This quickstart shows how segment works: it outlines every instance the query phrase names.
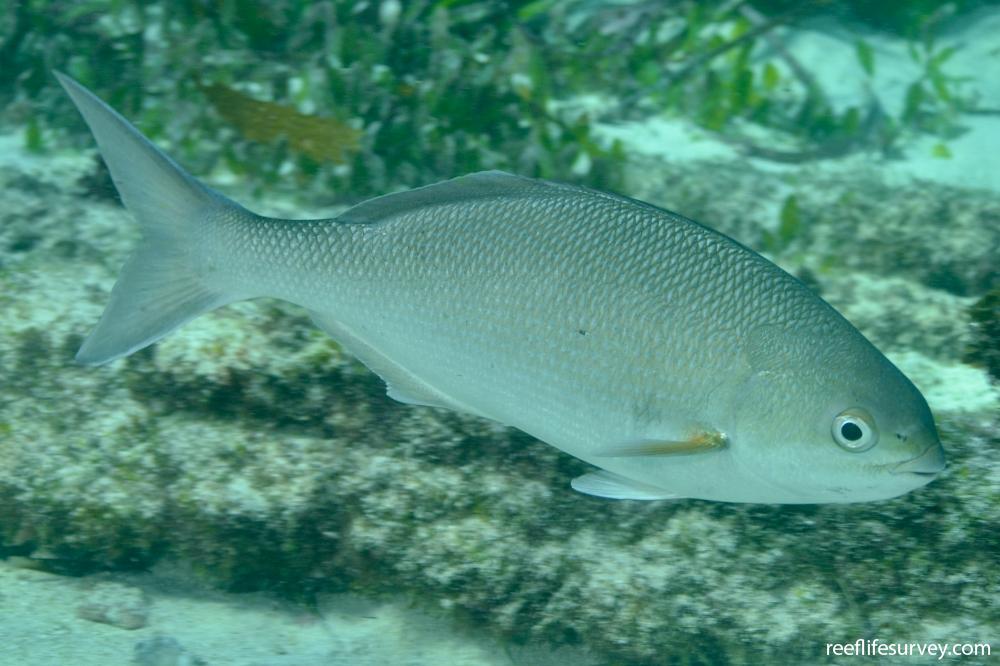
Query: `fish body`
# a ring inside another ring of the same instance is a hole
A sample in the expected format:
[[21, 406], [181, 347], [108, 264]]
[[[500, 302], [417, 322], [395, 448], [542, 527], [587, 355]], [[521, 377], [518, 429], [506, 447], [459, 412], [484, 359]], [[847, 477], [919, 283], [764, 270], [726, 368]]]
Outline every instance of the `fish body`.
[[891, 498], [928, 483], [944, 466], [943, 454], [927, 404], [912, 383], [837, 312], [792, 276], [732, 239], [676, 214], [619, 195], [489, 171], [367, 201], [330, 220], [282, 220], [255, 215], [193, 179], [97, 97], [64, 75], [58, 76], [92, 129], [123, 200], [143, 227], [143, 240], [122, 271], [103, 317], [78, 354], [81, 363], [104, 363], [145, 347], [198, 315], [231, 302], [260, 297], [280, 298], [307, 308], [316, 323], [386, 381], [389, 395], [400, 401], [468, 412], [515, 427], [600, 468], [572, 482], [576, 489], [599, 496], [631, 499], [696, 498], [736, 502], [851, 502]]

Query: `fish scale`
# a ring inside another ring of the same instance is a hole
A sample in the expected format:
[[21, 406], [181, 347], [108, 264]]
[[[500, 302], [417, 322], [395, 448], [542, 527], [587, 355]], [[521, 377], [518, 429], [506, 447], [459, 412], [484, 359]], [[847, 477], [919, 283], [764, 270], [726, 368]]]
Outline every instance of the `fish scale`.
[[496, 172], [484, 172], [366, 201], [330, 220], [282, 220], [255, 215], [195, 180], [96, 96], [64, 75], [57, 75], [92, 130], [123, 200], [143, 229], [143, 238], [119, 276], [101, 320], [76, 355], [80, 363], [103, 364], [147, 346], [205, 312], [235, 301], [263, 297], [284, 299], [308, 309], [316, 323], [387, 382], [388, 395], [403, 402], [468, 412], [521, 429], [597, 467], [571, 484], [582, 493], [617, 499], [695, 498], [739, 502], [853, 502], [890, 498], [929, 483], [944, 467], [944, 456], [929, 409], [914, 385], [837, 312], [792, 276], [730, 238], [676, 214], [617, 195]]

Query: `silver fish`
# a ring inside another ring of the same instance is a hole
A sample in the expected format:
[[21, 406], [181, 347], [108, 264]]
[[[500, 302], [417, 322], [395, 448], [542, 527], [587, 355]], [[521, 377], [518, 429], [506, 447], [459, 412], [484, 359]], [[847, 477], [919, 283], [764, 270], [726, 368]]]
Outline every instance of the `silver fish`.
[[315, 323], [386, 381], [389, 395], [399, 401], [468, 412], [520, 429], [599, 468], [571, 482], [575, 490], [603, 497], [637, 499], [696, 498], [734, 502], [798, 503], [853, 502], [892, 498], [926, 484], [945, 468], [944, 456], [928, 405], [913, 384], [833, 308], [776, 265], [716, 231], [668, 211], [621, 196], [497, 172], [478, 173], [361, 203], [332, 220], [285, 220], [257, 216], [195, 180], [99, 98], [65, 75], [56, 74], [90, 127], [126, 206], [142, 227], [143, 239], [122, 270], [103, 316], [76, 356], [84, 364], [103, 364], [151, 344], [202, 313], [245, 298], [272, 297], [307, 307]]

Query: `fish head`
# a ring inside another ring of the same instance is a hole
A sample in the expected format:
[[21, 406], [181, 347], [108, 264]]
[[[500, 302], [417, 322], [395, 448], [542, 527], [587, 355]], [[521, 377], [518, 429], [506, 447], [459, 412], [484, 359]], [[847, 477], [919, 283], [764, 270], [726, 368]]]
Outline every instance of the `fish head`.
[[945, 457], [929, 407], [912, 382], [853, 328], [837, 336], [811, 335], [771, 342], [754, 354], [766, 354], [766, 358], [750, 356], [749, 374], [738, 390], [738, 414], [730, 435], [733, 459], [762, 487], [757, 492], [785, 503], [843, 503], [881, 500], [896, 497], [931, 482], [945, 467]]

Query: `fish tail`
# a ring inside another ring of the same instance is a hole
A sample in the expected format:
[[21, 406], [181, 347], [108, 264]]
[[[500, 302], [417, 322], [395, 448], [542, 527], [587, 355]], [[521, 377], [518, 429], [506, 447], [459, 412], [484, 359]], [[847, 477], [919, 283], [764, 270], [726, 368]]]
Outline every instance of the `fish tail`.
[[199, 315], [239, 299], [210, 279], [211, 272], [198, 251], [199, 239], [204, 237], [205, 227], [237, 210], [250, 214], [233, 202], [200, 183], [158, 149], [125, 119], [88, 90], [66, 75], [54, 73], [83, 116], [94, 136], [123, 202], [142, 227], [142, 240], [123, 268], [99, 323], [86, 339], [76, 356], [78, 362], [90, 365], [103, 364], [146, 347]]

